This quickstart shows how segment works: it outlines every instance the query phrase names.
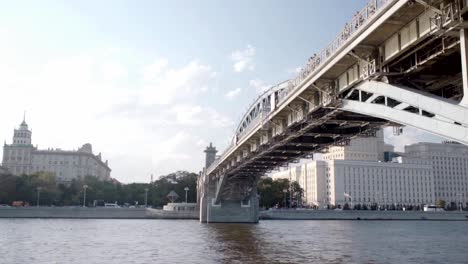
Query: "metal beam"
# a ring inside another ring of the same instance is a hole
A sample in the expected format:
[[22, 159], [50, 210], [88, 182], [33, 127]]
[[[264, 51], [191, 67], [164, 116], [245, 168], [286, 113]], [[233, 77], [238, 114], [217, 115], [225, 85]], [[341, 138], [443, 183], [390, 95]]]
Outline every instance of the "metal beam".
[[441, 15], [443, 15], [443, 12], [439, 9], [431, 5], [425, 1], [423, 0], [416, 0], [414, 1], [422, 5], [427, 8], [428, 8], [432, 10], [438, 14]]

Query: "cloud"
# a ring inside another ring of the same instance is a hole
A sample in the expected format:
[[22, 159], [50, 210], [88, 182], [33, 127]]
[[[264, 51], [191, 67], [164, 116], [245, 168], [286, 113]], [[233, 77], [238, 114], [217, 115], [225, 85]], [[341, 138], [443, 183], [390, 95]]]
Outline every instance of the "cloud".
[[238, 88], [231, 90], [226, 93], [225, 96], [227, 98], [231, 100], [237, 97], [240, 93], [242, 89], [241, 88]]
[[404, 151], [404, 146], [414, 144], [420, 142], [434, 142], [439, 143], [444, 140], [443, 138], [433, 135], [418, 129], [407, 126], [403, 128], [403, 133], [399, 135], [393, 135], [393, 128], [389, 127], [384, 129], [385, 141], [386, 143], [394, 145], [396, 151]]
[[144, 80], [148, 81], [152, 81], [156, 79], [160, 76], [159, 75], [168, 65], [168, 60], [164, 58], [161, 58], [157, 59], [151, 64], [147, 66], [143, 69], [143, 72]]
[[186, 65], [178, 69], [165, 68], [167, 67], [164, 62], [160, 62], [153, 64], [149, 67], [152, 70], [145, 69], [144, 73], [145, 79], [145, 84], [141, 93], [140, 99], [143, 104], [154, 104], [167, 105], [173, 103], [177, 99], [191, 97], [197, 94], [208, 90], [207, 86], [209, 82], [215, 78], [216, 72], [212, 70], [210, 66], [201, 64], [196, 61], [191, 61]]
[[295, 67], [297, 68], [289, 69], [288, 68], [287, 73], [294, 75], [296, 75], [300, 73], [302, 69], [302, 67]]
[[264, 92], [270, 88], [272, 86], [268, 84], [266, 84], [263, 80], [257, 79], [252, 79], [254, 80], [250, 80], [249, 83], [250, 87], [254, 88], [256, 91], [256, 92], [260, 94]]
[[231, 53], [230, 58], [234, 63], [233, 66], [233, 70], [236, 72], [242, 72], [246, 70], [252, 71], [256, 68], [253, 62], [253, 58], [255, 55], [256, 51], [254, 47], [250, 45], [247, 45], [247, 48], [243, 50], [237, 50]]
[[38, 60], [26, 63], [15, 59], [13, 55], [0, 61], [0, 85], [5, 99], [0, 106], [0, 112], [10, 114], [5, 114], [0, 125], [0, 139], [6, 139], [10, 144], [13, 130], [21, 122], [23, 110], [27, 111], [26, 120], [33, 129], [33, 145], [38, 144], [40, 149], [57, 148], [72, 150], [87, 142], [92, 143], [96, 154], [102, 152], [103, 159], [108, 159], [112, 172], [112, 176], [124, 182], [147, 180], [149, 174], [161, 175], [180, 169], [198, 171], [203, 165], [203, 150], [207, 141], [219, 142], [230, 133], [234, 124], [230, 118], [213, 108], [202, 103], [204, 97], [209, 95], [216, 73], [210, 65], [193, 60], [174, 68], [167, 59], [159, 58], [148, 63], [144, 57], [124, 56], [125, 50], [114, 50], [110, 53], [97, 50], [59, 57], [52, 57], [45, 61]]

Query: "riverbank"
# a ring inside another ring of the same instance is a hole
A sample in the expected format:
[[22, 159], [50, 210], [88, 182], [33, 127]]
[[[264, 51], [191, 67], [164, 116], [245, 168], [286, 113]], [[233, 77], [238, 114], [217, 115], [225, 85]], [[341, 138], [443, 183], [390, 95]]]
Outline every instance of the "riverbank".
[[446, 221], [468, 221], [468, 211], [458, 212], [459, 211], [447, 212], [449, 211], [437, 212], [411, 211], [376, 211], [354, 210], [345, 210], [341, 211], [327, 210], [268, 210], [260, 212], [260, 219], [263, 220], [423, 220]]
[[90, 208], [76, 207], [17, 207], [19, 208], [12, 207], [8, 208], [0, 208], [0, 218], [61, 218], [96, 219], [146, 219], [146, 208], [114, 208], [94, 207]]
[[[198, 211], [166, 211], [158, 209], [146, 208], [116, 208], [92, 207], [88, 208], [78, 207], [23, 207], [15, 208], [12, 207], [8, 208], [0, 208], [0, 218], [32, 218], [97, 219], [187, 219], [198, 220], [199, 216]], [[423, 220], [446, 221], [468, 221], [468, 211], [460, 212], [446, 212], [400, 211], [375, 211], [353, 210], [345, 211], [323, 210], [267, 210], [260, 212], [260, 220]]]
[[165, 211], [156, 209], [144, 208], [115, 208], [93, 207], [89, 207], [85, 208], [81, 207], [17, 207], [19, 208], [12, 207], [7, 208], [0, 208], [0, 218], [59, 218], [82, 219], [198, 219], [198, 212], [180, 212]]

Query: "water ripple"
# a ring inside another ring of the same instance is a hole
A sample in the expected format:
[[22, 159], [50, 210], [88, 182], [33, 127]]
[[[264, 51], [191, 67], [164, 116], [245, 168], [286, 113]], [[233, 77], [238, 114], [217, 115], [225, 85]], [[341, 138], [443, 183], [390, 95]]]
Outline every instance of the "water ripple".
[[183, 220], [69, 220], [23, 219], [0, 219], [0, 263], [150, 263], [353, 263], [468, 263], [468, 254], [466, 250], [468, 239], [466, 233], [468, 222], [369, 221], [264, 221], [256, 225], [228, 224], [201, 224], [197, 221]]

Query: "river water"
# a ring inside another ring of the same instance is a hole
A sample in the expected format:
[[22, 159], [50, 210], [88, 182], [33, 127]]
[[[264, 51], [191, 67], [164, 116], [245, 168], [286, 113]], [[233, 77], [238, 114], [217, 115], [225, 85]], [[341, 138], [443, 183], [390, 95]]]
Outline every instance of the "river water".
[[0, 263], [203, 263], [468, 263], [468, 222], [396, 221], [262, 221], [258, 224], [201, 224], [197, 221], [189, 220], [63, 220], [41, 219], [0, 219]]

